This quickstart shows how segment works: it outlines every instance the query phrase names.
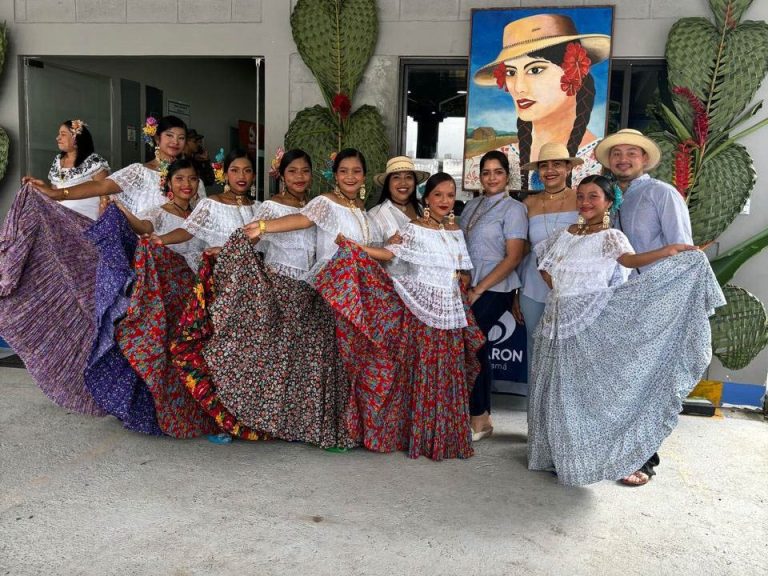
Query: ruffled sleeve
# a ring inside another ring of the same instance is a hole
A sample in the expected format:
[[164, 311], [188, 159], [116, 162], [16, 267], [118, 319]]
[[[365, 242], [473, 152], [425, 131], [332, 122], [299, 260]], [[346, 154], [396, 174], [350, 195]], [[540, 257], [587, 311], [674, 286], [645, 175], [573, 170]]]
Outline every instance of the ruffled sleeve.
[[161, 224], [165, 210], [160, 206], [156, 206], [144, 210], [138, 213], [136, 216], [139, 220], [145, 220], [151, 222], [156, 233], [163, 233], [158, 231], [161, 229]]
[[114, 181], [123, 192], [129, 192], [142, 186], [144, 182], [143, 175], [143, 171], [144, 167], [139, 163], [134, 163], [113, 173], [109, 176], [107, 178]]
[[556, 243], [563, 234], [566, 233], [566, 228], [561, 230], [557, 231], [544, 240], [533, 246], [534, 253], [539, 263], [539, 269], [541, 269], [541, 263], [546, 260]]
[[300, 212], [313, 222], [316, 226], [329, 233], [337, 232], [341, 228], [337, 213], [333, 202], [323, 196], [317, 196], [310, 201]]
[[513, 200], [505, 215], [502, 225], [503, 233], [505, 240], [518, 239], [528, 240], [528, 224], [527, 207], [519, 201]]
[[191, 214], [186, 219], [183, 226], [184, 229], [194, 236], [203, 239], [210, 245], [214, 246], [219, 244], [212, 244], [209, 239], [212, 235], [213, 215], [214, 208], [213, 203], [214, 201], [207, 198], [204, 198], [199, 201]]
[[627, 237], [620, 231], [616, 229], [611, 229], [606, 231], [604, 235], [602, 251], [604, 257], [616, 260], [625, 254], [633, 254], [635, 253]]
[[398, 244], [391, 244], [386, 246], [396, 257], [403, 261], [422, 266], [436, 267], [454, 270], [469, 270], [473, 268], [467, 249], [463, 234], [460, 230], [454, 231], [440, 231], [420, 229], [415, 224], [408, 224], [401, 231], [402, 242]]
[[265, 201], [256, 210], [252, 221], [263, 220], [272, 220], [286, 215], [289, 211], [281, 212], [276, 206], [278, 205], [272, 201]]

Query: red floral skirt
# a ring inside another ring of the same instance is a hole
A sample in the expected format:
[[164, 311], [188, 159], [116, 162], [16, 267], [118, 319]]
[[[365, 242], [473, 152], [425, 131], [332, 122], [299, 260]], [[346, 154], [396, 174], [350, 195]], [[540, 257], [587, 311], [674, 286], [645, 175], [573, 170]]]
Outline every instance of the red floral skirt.
[[158, 424], [165, 434], [179, 438], [185, 438], [218, 432], [216, 423], [195, 400], [184, 385], [184, 375], [171, 361], [169, 352], [170, 344], [179, 337], [180, 328], [179, 324], [184, 306], [194, 288], [194, 275], [182, 257], [166, 247], [150, 247], [147, 240], [142, 240], [137, 247], [134, 262], [136, 280], [126, 317], [117, 325], [116, 338], [123, 353], [134, 369], [146, 383], [155, 403]]

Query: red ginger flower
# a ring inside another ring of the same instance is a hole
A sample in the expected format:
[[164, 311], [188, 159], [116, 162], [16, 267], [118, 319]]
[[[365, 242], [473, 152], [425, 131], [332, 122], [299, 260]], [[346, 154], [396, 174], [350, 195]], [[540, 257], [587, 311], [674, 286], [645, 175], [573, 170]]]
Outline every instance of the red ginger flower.
[[508, 88], [506, 82], [507, 73], [506, 68], [504, 62], [499, 62], [493, 70], [493, 74], [498, 88], [508, 92]]
[[708, 135], [709, 121], [706, 109], [704, 105], [694, 93], [689, 88], [683, 87], [673, 87], [673, 93], [686, 99], [694, 112], [693, 127], [694, 134], [698, 147], [702, 147], [706, 142]]
[[346, 120], [350, 113], [351, 107], [351, 103], [350, 99], [346, 94], [342, 93], [337, 93], [333, 98], [331, 104], [333, 111], [339, 115], [342, 120]]
[[675, 153], [673, 175], [673, 184], [684, 199], [688, 194], [691, 182], [693, 169], [692, 162], [693, 159], [691, 153], [692, 149], [697, 147], [695, 142], [689, 140], [678, 144], [677, 149]]
[[560, 79], [561, 89], [570, 96], [575, 96], [581, 88], [584, 78], [588, 75], [590, 67], [592, 63], [585, 48], [579, 42], [572, 42], [567, 45], [564, 57], [561, 66], [564, 71], [564, 75]]

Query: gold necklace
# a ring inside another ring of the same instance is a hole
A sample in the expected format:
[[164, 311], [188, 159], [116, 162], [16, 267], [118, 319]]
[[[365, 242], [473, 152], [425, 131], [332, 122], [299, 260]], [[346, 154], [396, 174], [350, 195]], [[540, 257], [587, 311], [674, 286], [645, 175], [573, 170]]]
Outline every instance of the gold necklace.
[[304, 207], [306, 204], [305, 198], [294, 194], [287, 189], [285, 186], [282, 190], [281, 194], [284, 200], [287, 193], [291, 197], [298, 203], [299, 207]]
[[365, 246], [370, 244], [370, 230], [365, 215], [355, 202], [344, 195], [338, 189], [334, 188], [333, 193], [341, 200], [346, 201], [346, 207], [350, 210], [357, 221], [363, 234], [364, 242]]
[[578, 226], [577, 235], [587, 235], [593, 233], [588, 231], [592, 228], [598, 226], [603, 227], [602, 221], [597, 223], [585, 224], [582, 226]]
[[[547, 212], [546, 201], [546, 197], [543, 193], [541, 197], [542, 203], [542, 213], [544, 216], [545, 229], [548, 238], [551, 234], [546, 216], [551, 213], [556, 214], [555, 219], [555, 227], [553, 232], [557, 230], [557, 228], [566, 196], [565, 194], [562, 195], [557, 209], [551, 212]], [[562, 194], [567, 187], [554, 194], [555, 195]], [[549, 194], [551, 201], [553, 194]]]
[[489, 203], [488, 207], [482, 212], [479, 211], [485, 201], [490, 197], [484, 194], [476, 209], [474, 211], [468, 221], [467, 228], [467, 233], [471, 232], [474, 227], [494, 206]]
[[230, 194], [235, 198], [233, 198], [235, 202], [238, 207], [242, 207], [244, 204], [244, 199], [245, 193], [239, 194], [234, 192], [230, 189], [231, 190], [227, 190], [224, 194]]
[[[565, 185], [562, 189], [557, 192], [553, 193], [550, 193], [545, 190], [544, 192], [548, 195], [550, 200], [554, 199], [554, 197], [564, 192], [567, 188]], [[563, 199], [564, 197], [566, 195], [563, 195]]]

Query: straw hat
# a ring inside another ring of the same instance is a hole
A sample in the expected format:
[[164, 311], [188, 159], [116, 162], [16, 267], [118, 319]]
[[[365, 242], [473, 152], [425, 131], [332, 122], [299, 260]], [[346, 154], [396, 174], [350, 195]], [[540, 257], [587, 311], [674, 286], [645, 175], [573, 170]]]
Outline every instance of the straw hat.
[[578, 34], [573, 21], [568, 16], [553, 14], [539, 14], [513, 21], [505, 26], [503, 33], [502, 49], [495, 60], [485, 65], [475, 73], [474, 80], [478, 85], [487, 86], [497, 85], [493, 72], [495, 67], [501, 62], [552, 46], [578, 40], [584, 48], [593, 64], [603, 61], [610, 56], [611, 40], [610, 36], [602, 34]]
[[541, 147], [537, 161], [531, 161], [519, 167], [523, 170], [537, 170], [539, 162], [551, 160], [561, 160], [570, 162], [573, 167], [583, 164], [583, 159], [576, 157], [571, 157], [567, 149], [566, 145], [556, 142], [547, 142]]
[[397, 172], [401, 172], [405, 171], [414, 173], [416, 178], [416, 185], [420, 184], [428, 179], [430, 175], [427, 171], [416, 170], [413, 160], [406, 156], [398, 156], [388, 160], [386, 166], [384, 173], [376, 174], [373, 179], [376, 185], [383, 187], [384, 181], [388, 175]]
[[645, 171], [651, 171], [660, 163], [662, 152], [658, 145], [651, 139], [647, 137], [637, 130], [627, 128], [619, 131], [604, 138], [598, 145], [595, 150], [595, 155], [598, 161], [605, 167], [610, 169], [609, 162], [610, 151], [614, 146], [621, 145], [629, 145], [638, 147], [644, 150], [648, 156], [649, 161]]

